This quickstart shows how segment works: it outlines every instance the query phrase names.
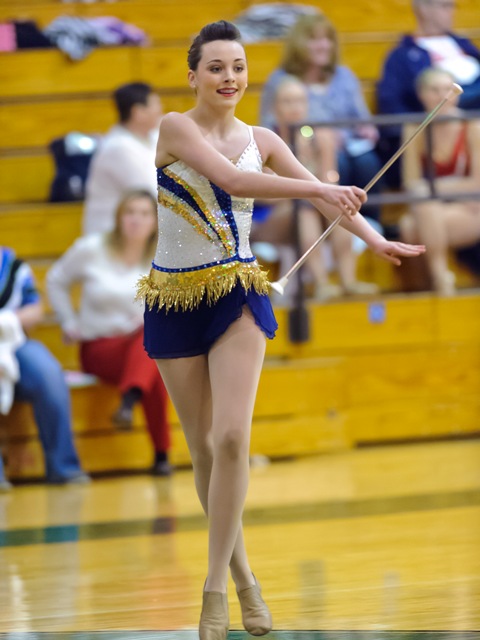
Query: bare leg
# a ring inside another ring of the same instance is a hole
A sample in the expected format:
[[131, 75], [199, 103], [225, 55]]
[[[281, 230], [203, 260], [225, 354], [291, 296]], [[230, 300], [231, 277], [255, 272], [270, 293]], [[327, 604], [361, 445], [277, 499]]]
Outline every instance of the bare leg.
[[202, 355], [198, 357], [157, 360], [157, 364], [169, 395], [175, 407], [186, 438], [192, 460], [196, 489], [202, 505], [206, 512], [209, 482], [212, 462], [211, 429], [211, 396], [207, 357]]
[[418, 237], [418, 230], [416, 225], [415, 218], [410, 214], [403, 214], [399, 221], [400, 238], [401, 236], [402, 241], [411, 244], [420, 244], [420, 241]]
[[445, 220], [445, 224], [449, 246], [453, 248], [459, 248], [468, 246], [477, 242], [480, 238], [480, 205], [478, 202], [470, 203], [443, 203], [443, 213]]
[[[318, 238], [322, 232], [322, 227], [318, 212], [312, 208], [303, 206], [299, 212], [299, 222], [300, 244], [301, 252], [304, 253]], [[324, 286], [328, 283], [328, 275], [321, 245], [311, 256], [307, 261], [307, 265], [313, 276], [315, 284], [318, 288]]]
[[208, 360], [212, 393], [212, 420], [213, 464], [208, 499], [209, 529], [209, 570], [205, 590], [226, 592], [227, 572], [241, 523], [241, 518], [249, 479], [249, 451], [251, 424], [256, 393], [265, 351], [265, 338], [246, 307], [242, 317], [232, 324], [227, 331], [215, 344], [210, 351]]
[[325, 128], [317, 128], [315, 140], [317, 144], [317, 149], [318, 155], [316, 159], [318, 168], [317, 177], [324, 182], [331, 183], [337, 182], [338, 178], [338, 165], [337, 154], [339, 139], [337, 130]]
[[412, 209], [415, 220], [419, 238], [427, 246], [426, 257], [435, 290], [447, 294], [453, 292], [453, 282], [450, 277], [447, 258], [448, 244], [446, 222], [442, 203], [432, 201], [415, 205]]
[[[157, 364], [182, 426], [191, 455], [196, 489], [204, 511], [208, 516], [208, 496], [213, 459], [211, 425], [212, 427], [212, 413], [211, 390], [207, 356], [200, 356], [189, 358], [167, 359], [157, 360]], [[238, 591], [253, 584], [252, 574], [248, 561], [244, 541], [243, 530], [240, 524], [230, 565], [232, 576]]]
[[336, 262], [339, 278], [342, 285], [345, 290], [351, 289], [355, 283], [356, 279], [356, 258], [353, 251], [352, 242], [353, 239], [351, 233], [341, 227], [336, 227], [330, 236], [331, 240], [333, 254]]
[[[169, 360], [157, 360], [157, 364], [183, 428], [192, 459], [196, 489], [204, 510], [208, 515], [208, 498], [213, 459], [212, 446], [212, 403], [209, 368], [206, 356], [200, 356], [193, 358], [181, 358]], [[252, 572], [248, 563], [241, 524], [240, 522], [231, 561], [232, 576], [238, 591], [253, 584]], [[249, 319], [260, 338], [260, 343], [264, 345], [264, 338], [250, 317]], [[222, 341], [235, 326], [239, 323], [239, 319], [220, 340]], [[263, 361], [263, 351], [260, 359]]]

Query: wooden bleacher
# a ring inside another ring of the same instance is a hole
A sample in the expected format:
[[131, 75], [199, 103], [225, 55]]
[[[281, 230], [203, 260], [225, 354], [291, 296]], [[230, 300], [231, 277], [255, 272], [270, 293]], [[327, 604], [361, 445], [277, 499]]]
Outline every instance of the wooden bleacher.
[[[268, 344], [267, 360], [256, 404], [251, 453], [279, 457], [325, 451], [366, 443], [466, 434], [478, 431], [478, 405], [480, 332], [477, 321], [480, 299], [466, 295], [448, 301], [426, 295], [417, 297], [391, 297], [370, 301], [345, 301], [311, 308], [311, 340], [298, 346], [288, 340], [288, 312], [277, 310], [280, 327], [278, 338]], [[30, 18], [45, 26], [61, 13], [86, 17], [111, 14], [145, 29], [151, 40], [150, 46], [97, 49], [82, 62], [71, 62], [57, 50], [25, 51], [0, 56], [0, 239], [32, 264], [43, 291], [46, 269], [80, 234], [81, 205], [46, 203], [54, 167], [47, 149], [50, 140], [74, 130], [97, 134], [109, 128], [115, 116], [110, 98], [111, 91], [122, 82], [147, 80], [160, 90], [165, 111], [187, 109], [194, 99], [186, 84], [186, 44], [205, 22], [221, 18], [232, 19], [252, 3], [212, 1], [206, 4], [183, 0], [119, 0], [114, 3], [69, 3], [23, 0], [19, 11], [17, 0], [2, 0], [0, 18]], [[148, 468], [151, 462], [151, 448], [140, 411], [136, 413], [133, 432], [115, 433], [109, 419], [117, 403], [117, 392], [104, 385], [89, 385], [72, 389], [74, 432], [85, 469], [92, 472]], [[346, 8], [341, 2], [324, 7], [340, 32], [343, 60], [361, 80], [369, 104], [374, 111], [374, 86], [385, 55], [402, 33], [413, 29], [413, 17], [404, 0], [392, 0], [388, 5], [362, 0]], [[0, 419], [0, 441], [4, 439], [9, 475], [13, 478], [30, 478], [43, 475], [41, 452], [29, 406], [17, 404], [8, 419]], [[240, 118], [256, 123], [262, 84], [281, 59], [280, 43], [262, 43], [247, 46], [250, 72], [249, 89], [237, 112]], [[59, 327], [51, 316], [32, 336], [44, 341], [67, 369], [78, 369], [77, 349], [63, 344]], [[387, 291], [399, 290], [398, 273], [368, 253], [361, 256], [360, 278], [376, 280]], [[480, 45], [480, 8], [477, 0], [464, 0], [457, 10], [457, 28]], [[172, 410], [173, 440], [172, 460], [176, 465], [189, 463], [184, 438]]]
[[[255, 411], [251, 452], [273, 458], [332, 451], [351, 446], [479, 433], [480, 331], [477, 320], [480, 309], [480, 298], [476, 295], [445, 299], [423, 295], [415, 298], [400, 297], [370, 301], [354, 301], [311, 307], [312, 333], [309, 343], [294, 345], [287, 338], [287, 310], [277, 309], [280, 330], [277, 339], [269, 343]], [[72, 389], [73, 405], [73, 422], [77, 445], [85, 467], [90, 472], [145, 469], [151, 464], [151, 446], [138, 411], [133, 432], [119, 433], [114, 431], [109, 419], [118, 401], [116, 393], [103, 384]], [[17, 404], [7, 421], [6, 456], [10, 478], [40, 477], [43, 473], [40, 447], [29, 406]], [[176, 465], [188, 464], [188, 452], [177, 420], [172, 410], [172, 460]], [[45, 338], [45, 328], [40, 328], [35, 337]], [[53, 351], [56, 345], [48, 340]]]
[[[91, 17], [108, 14], [137, 25], [148, 33], [153, 45], [145, 47], [99, 48], [81, 62], [72, 62], [57, 50], [25, 51], [0, 55], [0, 125], [5, 133], [0, 140], [0, 202], [45, 201], [53, 173], [53, 166], [47, 150], [48, 143], [54, 138], [79, 129], [86, 133], [105, 132], [114, 117], [109, 94], [119, 84], [134, 80], [145, 80], [157, 87], [162, 95], [166, 111], [186, 109], [193, 104], [193, 98], [186, 84], [185, 48], [190, 38], [205, 22], [223, 17], [231, 20], [251, 3], [246, 2], [210, 3], [206, 6], [187, 0], [183, 0], [181, 11], [177, 3], [166, 0], [120, 0], [114, 4], [96, 3], [91, 4], [50, 2], [26, 0], [19, 11], [17, 2], [6, 0], [0, 8], [0, 20], [14, 16], [34, 19], [43, 27], [61, 14]], [[342, 46], [342, 60], [360, 77], [369, 106], [374, 110], [374, 84], [379, 75], [385, 55], [398, 38], [399, 32], [413, 28], [413, 16], [402, 0], [389, 3], [388, 14], [374, 2], [366, 1], [354, 4], [346, 13], [342, 5], [328, 7], [327, 13], [339, 30]], [[258, 122], [259, 102], [262, 84], [281, 59], [281, 43], [275, 42], [247, 45], [250, 73], [250, 87], [238, 110], [238, 116], [252, 123]], [[479, 11], [475, 0], [465, 0], [457, 12], [457, 28], [480, 44]], [[322, 8], [322, 2], [309, 3]], [[18, 175], [23, 175], [22, 181], [15, 180]]]

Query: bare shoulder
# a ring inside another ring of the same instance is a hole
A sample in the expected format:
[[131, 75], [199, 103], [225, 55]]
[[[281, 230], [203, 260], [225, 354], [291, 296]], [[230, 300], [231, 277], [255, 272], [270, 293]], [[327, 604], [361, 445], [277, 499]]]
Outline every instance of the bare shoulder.
[[262, 157], [267, 158], [274, 150], [279, 148], [283, 143], [280, 137], [274, 132], [267, 128], [259, 126], [254, 126], [253, 131], [254, 137]]
[[253, 129], [255, 139], [259, 141], [270, 141], [279, 136], [269, 129], [265, 127], [258, 126], [254, 126]]
[[178, 153], [178, 143], [191, 144], [191, 142], [199, 132], [198, 127], [186, 113], [170, 112], [163, 116], [160, 123], [155, 162], [157, 167], [162, 167], [175, 161], [179, 158]]
[[177, 133], [184, 130], [186, 126], [188, 128], [196, 126], [192, 119], [185, 113], [175, 112], [173, 111], [166, 114], [161, 118], [160, 127], [160, 133], [166, 134]]

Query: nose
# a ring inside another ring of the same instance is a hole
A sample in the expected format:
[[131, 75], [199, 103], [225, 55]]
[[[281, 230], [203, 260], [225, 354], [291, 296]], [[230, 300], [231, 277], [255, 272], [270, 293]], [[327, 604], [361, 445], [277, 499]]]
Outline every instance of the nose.
[[225, 69], [224, 80], [226, 82], [232, 82], [234, 81], [234, 77], [233, 70], [229, 68], [227, 68]]

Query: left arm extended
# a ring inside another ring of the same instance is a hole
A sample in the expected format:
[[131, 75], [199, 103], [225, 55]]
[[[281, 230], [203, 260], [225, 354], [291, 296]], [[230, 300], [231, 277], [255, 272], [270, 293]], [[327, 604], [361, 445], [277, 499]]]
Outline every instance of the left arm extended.
[[[421, 245], [410, 245], [398, 242], [387, 241], [384, 237], [372, 228], [361, 214], [357, 213], [353, 218], [345, 215], [340, 223], [343, 227], [363, 240], [376, 255], [396, 265], [401, 264], [400, 257], [410, 257], [419, 255], [425, 251], [425, 247]], [[259, 144], [261, 153], [266, 165], [277, 174], [282, 176], [306, 180], [317, 180], [314, 176], [299, 162], [285, 143], [279, 138], [261, 128], [255, 127], [255, 136]], [[339, 215], [345, 213], [336, 207], [328, 204], [317, 198], [309, 201], [326, 217], [333, 222]]]

